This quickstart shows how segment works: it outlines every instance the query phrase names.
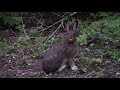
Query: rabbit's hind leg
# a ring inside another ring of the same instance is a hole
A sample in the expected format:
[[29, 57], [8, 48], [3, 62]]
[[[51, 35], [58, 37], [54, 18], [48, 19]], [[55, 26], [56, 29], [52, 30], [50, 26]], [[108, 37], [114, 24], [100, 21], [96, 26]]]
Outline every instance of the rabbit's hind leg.
[[65, 67], [66, 69], [67, 64], [66, 66], [67, 59], [63, 60], [63, 61], [60, 67], [57, 71], [57, 72], [61, 72]]

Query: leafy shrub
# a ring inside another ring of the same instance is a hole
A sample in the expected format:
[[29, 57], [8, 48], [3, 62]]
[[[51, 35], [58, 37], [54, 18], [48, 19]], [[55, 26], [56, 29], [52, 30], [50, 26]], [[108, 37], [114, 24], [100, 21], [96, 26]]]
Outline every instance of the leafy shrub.
[[1, 12], [0, 15], [0, 20], [1, 18], [4, 22], [4, 24], [8, 24], [12, 26], [12, 25], [17, 24], [15, 25], [19, 25], [21, 21], [21, 16], [23, 15], [27, 15], [29, 13], [25, 12]]
[[109, 58], [110, 58], [117, 61], [118, 62], [120, 62], [120, 51], [114, 46], [117, 46], [115, 45], [120, 46], [120, 13], [116, 12], [116, 13], [109, 12], [107, 13], [101, 12], [101, 15], [100, 16], [104, 17], [104, 18], [94, 21], [87, 23], [89, 22], [81, 22], [81, 27], [79, 28], [80, 34], [77, 38], [77, 39], [81, 46], [82, 45], [86, 45], [89, 41], [92, 38], [96, 37], [96, 36], [104, 41], [104, 42], [101, 43], [103, 44], [107, 42], [108, 42], [107, 44], [109, 48], [110, 49], [106, 50], [105, 49], [100, 51], [99, 50], [97, 54], [96, 52], [96, 54], [98, 58], [97, 60], [97, 58], [93, 58], [93, 60], [90, 60], [94, 63], [101, 61], [103, 57], [104, 58], [106, 55], [108, 59]]
[[87, 25], [89, 24], [85, 22], [81, 22], [81, 24], [79, 29], [80, 33], [79, 31], [80, 35], [77, 37], [77, 41], [81, 44], [79, 45], [85, 45], [89, 42], [87, 41], [90, 37], [91, 38], [95, 36], [97, 32], [94, 30], [96, 30], [94, 26], [95, 25], [91, 23], [91, 25]]
[[[81, 22], [81, 26], [80, 24], [81, 27], [79, 28], [80, 34], [77, 38], [78, 42], [82, 45], [83, 45], [87, 44], [89, 39], [92, 38], [94, 38], [97, 34], [100, 39], [101, 37], [101, 39], [106, 41], [106, 40], [113, 43], [114, 44], [119, 43], [120, 41], [120, 13], [115, 14], [111, 16], [110, 16], [109, 17], [109, 12], [107, 16], [104, 12], [105, 15], [102, 15], [107, 17], [96, 21], [90, 22], [92, 23], [85, 22]], [[110, 14], [111, 15], [111, 12]]]
[[15, 24], [18, 25], [20, 24], [21, 20], [18, 14], [19, 13], [9, 12], [2, 12], [0, 13], [0, 17], [4, 22], [4, 24], [8, 24], [12, 26], [13, 25]]

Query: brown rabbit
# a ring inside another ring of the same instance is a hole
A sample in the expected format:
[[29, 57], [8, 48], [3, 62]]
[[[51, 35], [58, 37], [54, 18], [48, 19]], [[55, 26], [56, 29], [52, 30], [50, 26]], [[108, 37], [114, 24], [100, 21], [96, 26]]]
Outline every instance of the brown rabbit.
[[58, 71], [62, 71], [67, 65], [67, 63], [69, 64], [72, 70], [77, 71], [78, 69], [79, 68], [75, 65], [74, 60], [74, 58], [78, 55], [79, 51], [79, 45], [76, 40], [75, 36], [76, 36], [75, 30], [76, 28], [75, 29], [76, 25], [76, 21], [71, 29], [71, 27], [70, 27], [68, 23], [64, 23], [65, 28], [67, 31], [64, 36], [65, 38], [66, 39], [62, 41], [58, 43], [57, 43], [50, 48], [47, 52], [43, 58], [42, 62], [42, 66], [43, 70], [47, 73]]

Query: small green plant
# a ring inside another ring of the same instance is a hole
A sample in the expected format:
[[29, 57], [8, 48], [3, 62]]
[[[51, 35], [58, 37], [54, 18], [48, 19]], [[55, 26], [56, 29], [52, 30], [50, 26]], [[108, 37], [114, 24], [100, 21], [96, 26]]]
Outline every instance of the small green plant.
[[107, 17], [111, 15], [112, 14], [114, 13], [112, 12], [99, 12], [95, 15], [101, 17]]
[[3, 55], [14, 52], [15, 48], [12, 44], [11, 46], [8, 41], [6, 41], [8, 40], [4, 38], [2, 42], [0, 42], [0, 55]]
[[32, 49], [33, 58], [34, 57], [38, 59], [44, 58], [43, 57], [46, 51], [47, 50], [45, 46], [41, 46], [37, 48], [36, 46], [34, 49]]
[[[57, 42], [60, 40], [59, 36], [55, 35], [44, 44], [43, 44], [46, 39], [46, 37], [40, 37], [40, 38], [36, 38], [36, 45], [38, 46], [32, 49], [33, 55], [36, 58], [40, 59], [43, 58], [44, 55], [47, 50], [48, 50], [49, 45], [55, 44]], [[39, 47], [38, 47], [39, 46]]]
[[82, 71], [84, 73], [88, 72], [90, 68], [90, 66], [92, 63], [90, 60], [90, 58], [82, 56], [82, 57], [79, 58], [81, 64], [80, 67], [80, 71]]
[[[7, 34], [9, 30], [6, 30], [2, 31], [1, 29], [0, 34], [0, 38], [4, 38], [4, 39], [8, 38], [8, 34]], [[4, 40], [3, 39], [3, 41], [4, 41]]]
[[[47, 37], [41, 37], [43, 36], [39, 37], [35, 37], [33, 41], [30, 37], [22, 36], [20, 36], [15, 43], [15, 46], [19, 48], [27, 48], [31, 49], [33, 56], [33, 57], [38, 58], [42, 58], [45, 52], [46, 52], [47, 47], [46, 43], [44, 46], [43, 43], [46, 38]], [[33, 44], [33, 42], [34, 42], [34, 43]]]
[[1, 42], [0, 43], [0, 54], [2, 55], [6, 52], [8, 52], [9, 48], [9, 46], [6, 40], [5, 39]]
[[28, 33], [30, 37], [40, 37], [41, 35], [40, 30], [39, 32], [36, 28], [33, 28], [26, 30], [30, 32]]
[[99, 58], [104, 58], [105, 55], [104, 50], [102, 50], [98, 49], [96, 53], [96, 57]]
[[112, 49], [108, 50], [105, 54], [105, 56], [108, 56], [112, 59], [117, 60], [120, 64], [120, 51], [116, 49]]
[[47, 44], [43, 44], [44, 40], [45, 42], [46, 37], [41, 37], [43, 36], [36, 38], [35, 39], [35, 44], [32, 46], [35, 48], [31, 48], [33, 56], [34, 57], [38, 59], [41, 59], [44, 55], [48, 47]]
[[97, 65], [102, 64], [103, 60], [102, 58], [93, 58], [91, 59], [92, 63], [92, 64]]
[[47, 44], [51, 44], [51, 45], [56, 43], [60, 41], [61, 40], [59, 36], [57, 35], [53, 35], [47, 42]]
[[80, 71], [82, 71], [84, 73], [88, 72], [91, 68], [91, 67], [95, 66], [99, 66], [103, 63], [103, 59], [101, 58], [91, 58], [82, 56], [82, 57], [79, 58], [81, 66], [80, 64]]
[[24, 36], [20, 36], [15, 43], [15, 47], [16, 46], [20, 48], [29, 48], [31, 45], [31, 41], [29, 37]]
[[81, 45], [86, 45], [87, 44], [87, 40], [88, 36], [85, 34], [81, 34], [83, 35], [78, 35], [80, 36], [76, 38], [77, 40], [80, 44]]

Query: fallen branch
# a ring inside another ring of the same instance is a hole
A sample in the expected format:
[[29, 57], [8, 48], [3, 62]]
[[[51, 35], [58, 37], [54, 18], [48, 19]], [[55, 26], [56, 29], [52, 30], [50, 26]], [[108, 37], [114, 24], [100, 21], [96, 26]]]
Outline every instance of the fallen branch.
[[[63, 16], [63, 18], [49, 26], [41, 30], [42, 31], [44, 31], [53, 26], [60, 22], [64, 21], [65, 18]], [[66, 17], [67, 18], [72, 16], [76, 14], [78, 12], [75, 12]]]

